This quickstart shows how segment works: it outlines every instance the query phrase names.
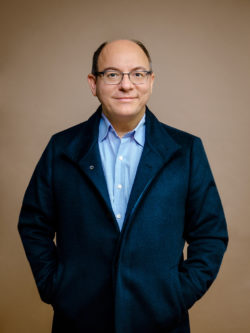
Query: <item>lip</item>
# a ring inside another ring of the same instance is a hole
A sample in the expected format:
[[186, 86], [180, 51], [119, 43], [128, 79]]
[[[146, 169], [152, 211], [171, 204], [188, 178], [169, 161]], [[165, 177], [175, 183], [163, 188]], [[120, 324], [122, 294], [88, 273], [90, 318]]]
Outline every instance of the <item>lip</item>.
[[135, 97], [115, 97], [115, 99], [119, 101], [126, 102], [132, 101], [137, 98]]

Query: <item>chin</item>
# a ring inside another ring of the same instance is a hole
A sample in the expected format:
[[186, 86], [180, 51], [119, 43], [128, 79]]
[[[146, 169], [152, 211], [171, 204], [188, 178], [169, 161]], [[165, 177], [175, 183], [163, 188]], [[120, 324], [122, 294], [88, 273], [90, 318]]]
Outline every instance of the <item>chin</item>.
[[123, 104], [125, 105], [120, 105], [114, 108], [113, 109], [113, 113], [117, 115], [118, 116], [128, 116], [132, 117], [133, 116], [135, 117], [144, 112], [145, 108], [141, 109], [141, 108], [134, 107], [136, 106], [127, 105]]
[[132, 109], [132, 110], [129, 108], [120, 108], [120, 109], [115, 111], [114, 114], [115, 112], [116, 116], [125, 117], [135, 117], [141, 112], [137, 112], [137, 111]]
[[115, 104], [111, 104], [104, 106], [105, 111], [104, 113], [110, 117], [113, 118], [113, 117], [118, 118], [129, 118], [131, 119], [136, 118], [143, 114], [145, 110], [145, 107], [141, 107], [141, 105], [131, 105], [131, 103], [119, 103], [119, 105]]

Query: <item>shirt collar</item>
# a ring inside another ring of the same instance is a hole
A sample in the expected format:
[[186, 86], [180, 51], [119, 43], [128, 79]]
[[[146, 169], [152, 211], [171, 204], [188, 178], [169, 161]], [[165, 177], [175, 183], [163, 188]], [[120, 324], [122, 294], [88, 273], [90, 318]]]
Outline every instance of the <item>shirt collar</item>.
[[[136, 128], [129, 132], [124, 135], [124, 137], [132, 137], [137, 143], [143, 147], [144, 146], [145, 138], [145, 113], [142, 118], [136, 127]], [[114, 134], [118, 137], [118, 136], [115, 130], [110, 122], [104, 114], [102, 112], [102, 116], [100, 121], [99, 132], [99, 140], [100, 142], [104, 141], [107, 137], [110, 131], [112, 130]]]
[[111, 124], [105, 115], [102, 112], [102, 116], [100, 120], [99, 133], [99, 141], [101, 142], [107, 138], [109, 131], [113, 128]]

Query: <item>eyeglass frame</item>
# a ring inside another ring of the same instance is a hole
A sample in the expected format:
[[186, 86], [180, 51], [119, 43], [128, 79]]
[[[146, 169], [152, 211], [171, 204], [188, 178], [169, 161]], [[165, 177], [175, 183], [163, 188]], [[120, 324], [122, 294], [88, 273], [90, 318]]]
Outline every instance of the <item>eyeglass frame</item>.
[[130, 75], [133, 72], [139, 71], [137, 72], [142, 72], [146, 73], [147, 77], [154, 72], [151, 69], [150, 71], [144, 70], [133, 70], [129, 72], [121, 72], [120, 70], [116, 69], [106, 69], [106, 70], [99, 72], [95, 72], [94, 75], [96, 76], [103, 75], [107, 72], [110, 71], [119, 72], [122, 76], [120, 82], [116, 83], [106, 83], [104, 84], [113, 85], [119, 85], [122, 81], [124, 77], [124, 75], [128, 75], [128, 77], [131, 83], [135, 85], [136, 85], [145, 84], [143, 83], [134, 83], [132, 80], [131, 82]]

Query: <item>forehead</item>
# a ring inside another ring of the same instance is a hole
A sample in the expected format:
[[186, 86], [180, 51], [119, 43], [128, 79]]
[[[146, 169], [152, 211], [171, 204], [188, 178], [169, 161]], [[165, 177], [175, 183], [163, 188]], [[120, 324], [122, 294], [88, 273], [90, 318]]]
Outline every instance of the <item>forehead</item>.
[[149, 62], [147, 57], [143, 50], [135, 43], [131, 41], [121, 40], [123, 41], [115, 41], [108, 44], [104, 47], [99, 57], [98, 62], [98, 70], [101, 71], [107, 68], [113, 67], [124, 71], [130, 70], [137, 67], [142, 67], [149, 70]]

